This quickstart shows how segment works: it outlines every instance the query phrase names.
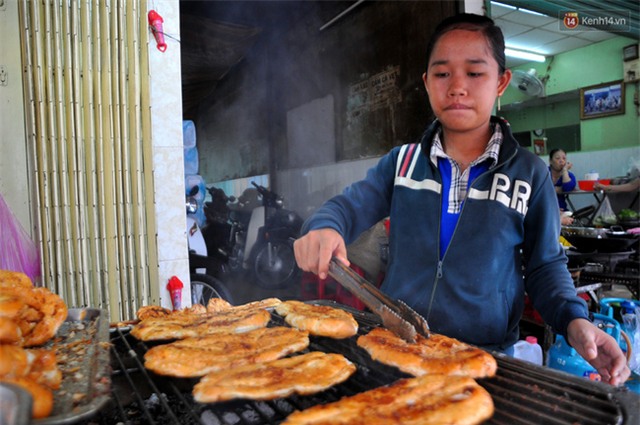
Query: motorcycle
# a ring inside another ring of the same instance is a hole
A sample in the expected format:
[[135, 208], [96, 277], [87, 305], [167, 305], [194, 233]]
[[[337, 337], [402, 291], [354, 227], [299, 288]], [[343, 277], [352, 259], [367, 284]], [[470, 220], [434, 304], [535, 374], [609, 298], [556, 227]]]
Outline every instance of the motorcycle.
[[303, 220], [293, 211], [285, 209], [282, 197], [255, 182], [251, 182], [260, 196], [262, 204], [252, 210], [244, 239], [244, 246], [240, 237], [238, 243], [238, 252], [242, 252], [243, 257], [242, 261], [243, 269], [251, 271], [258, 286], [268, 289], [275, 289], [284, 287], [293, 282], [299, 277], [301, 272], [296, 263], [292, 244], [299, 235]]
[[189, 252], [189, 258], [191, 289], [191, 298], [192, 304], [198, 303], [206, 306], [208, 302], [211, 298], [221, 298], [233, 304], [233, 301], [231, 293], [227, 286], [216, 277], [224, 272], [224, 262], [218, 257], [209, 257], [207, 247], [202, 232], [196, 220], [193, 216], [197, 211], [198, 205], [195, 198], [199, 190], [198, 186], [194, 186], [189, 192], [186, 197], [186, 210], [187, 214], [186, 223], [186, 227]]
[[242, 270], [244, 240], [252, 209], [257, 205], [252, 199], [257, 197], [248, 196], [246, 191], [238, 198], [228, 195], [221, 189], [210, 186], [207, 190], [211, 196], [211, 201], [205, 203], [204, 209], [206, 222], [202, 230], [208, 252], [214, 253], [224, 261], [223, 275], [236, 273]]

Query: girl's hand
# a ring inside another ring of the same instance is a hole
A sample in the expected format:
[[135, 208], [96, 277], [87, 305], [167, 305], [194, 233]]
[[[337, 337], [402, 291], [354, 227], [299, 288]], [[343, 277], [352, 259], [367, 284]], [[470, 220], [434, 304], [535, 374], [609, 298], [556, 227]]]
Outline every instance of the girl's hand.
[[613, 385], [622, 385], [629, 377], [631, 372], [627, 365], [627, 360], [616, 341], [608, 334], [597, 327], [586, 319], [575, 319], [569, 323], [567, 330], [567, 338], [570, 345], [586, 360], [595, 368], [602, 378], [603, 382], [607, 382]]
[[320, 229], [313, 230], [294, 242], [294, 253], [299, 267], [304, 271], [308, 271], [318, 275], [320, 279], [326, 279], [330, 260], [334, 256], [343, 262], [347, 266], [350, 264], [348, 260], [345, 243], [341, 235], [336, 231], [332, 229]]

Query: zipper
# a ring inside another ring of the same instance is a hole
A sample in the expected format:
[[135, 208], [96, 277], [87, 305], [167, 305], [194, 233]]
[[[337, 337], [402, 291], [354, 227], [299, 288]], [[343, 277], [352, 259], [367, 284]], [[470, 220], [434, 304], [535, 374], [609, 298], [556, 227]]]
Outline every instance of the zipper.
[[428, 323], [430, 316], [430, 314], [432, 310], [433, 302], [435, 298], [435, 293], [437, 289], [439, 281], [442, 277], [442, 260], [438, 260], [437, 267], [436, 277], [433, 286], [429, 299], [429, 305], [428, 303], [427, 313], [425, 318]]
[[[426, 320], [428, 321], [432, 307], [435, 298], [435, 294], [439, 281], [443, 276], [443, 262], [449, 249], [448, 245], [441, 260], [439, 255], [440, 253], [438, 247], [437, 255], [438, 261], [437, 265], [436, 276], [430, 297]], [[514, 157], [516, 154], [514, 151], [514, 154], [502, 163], [497, 164], [493, 169], [488, 170], [476, 177], [476, 178], [471, 184], [468, 189], [470, 190], [479, 178], [500, 168], [503, 167], [506, 162]], [[457, 222], [451, 237], [452, 240], [455, 236], [460, 220], [466, 206], [466, 202], [463, 203]], [[440, 226], [442, 217], [440, 213], [439, 217], [438, 228], [438, 239], [440, 236]], [[442, 192], [440, 195], [440, 205], [442, 202]], [[440, 183], [442, 184], [441, 178]]]
[[[440, 251], [439, 242], [441, 227], [441, 208], [440, 208], [438, 220], [438, 229], [437, 233], [438, 241], [437, 256], [438, 260], [437, 267], [436, 276], [429, 299], [426, 317], [427, 323], [429, 320], [430, 314], [432, 310], [432, 307], [439, 281], [443, 275], [442, 266], [443, 260], [446, 255], [446, 250], [441, 260], [440, 258]], [[439, 203], [441, 206], [442, 200], [442, 192], [441, 190]], [[439, 182], [442, 188], [442, 177]], [[440, 173], [439, 168], [437, 171], [438, 175]]]
[[[439, 240], [438, 245], [437, 256], [438, 260], [437, 267], [436, 276], [430, 297], [426, 320], [428, 321], [435, 296], [435, 294], [439, 281], [443, 276], [443, 262], [449, 249], [448, 245], [441, 259], [440, 258]], [[485, 172], [476, 177], [476, 178], [471, 184], [468, 189], [469, 190], [473, 188], [473, 184], [475, 184], [479, 178], [489, 173], [491, 173], [505, 166], [506, 163], [514, 158], [517, 153], [517, 148], [511, 155], [502, 162], [498, 162], [494, 168], [486, 170]], [[457, 222], [451, 237], [453, 239], [457, 231], [458, 226], [466, 205], [464, 201]], [[440, 212], [439, 216], [438, 227], [438, 239], [440, 236], [440, 226], [442, 217]], [[500, 128], [503, 130], [503, 143], [506, 138], [504, 129]], [[442, 193], [440, 193], [440, 206], [442, 202]], [[441, 171], [436, 167], [438, 175]], [[439, 183], [442, 184], [442, 179], [439, 175], [440, 179]], [[424, 148], [422, 152], [426, 152]]]

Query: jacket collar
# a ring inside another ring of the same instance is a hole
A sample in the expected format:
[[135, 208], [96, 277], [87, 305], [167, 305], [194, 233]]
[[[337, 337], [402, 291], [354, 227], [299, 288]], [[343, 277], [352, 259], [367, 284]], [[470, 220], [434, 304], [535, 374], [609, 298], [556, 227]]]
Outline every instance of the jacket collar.
[[[492, 125], [497, 124], [500, 126], [504, 137], [498, 159], [498, 165], [506, 161], [514, 156], [519, 146], [518, 142], [514, 138], [511, 131], [510, 125], [503, 117], [492, 116], [489, 121]], [[424, 154], [429, 155], [433, 142], [433, 138], [436, 132], [440, 130], [441, 124], [438, 119], [434, 120], [423, 134], [420, 141], [421, 149]]]

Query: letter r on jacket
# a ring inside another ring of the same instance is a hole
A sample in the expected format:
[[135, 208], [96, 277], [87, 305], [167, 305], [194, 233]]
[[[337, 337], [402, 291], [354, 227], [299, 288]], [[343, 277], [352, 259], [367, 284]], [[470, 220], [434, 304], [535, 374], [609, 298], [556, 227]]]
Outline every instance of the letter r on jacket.
[[531, 192], [531, 185], [525, 181], [519, 180], [514, 181], [511, 197], [509, 194], [511, 187], [511, 181], [507, 175], [499, 173], [495, 173], [494, 177], [489, 195], [489, 199], [499, 202], [505, 206], [514, 209], [524, 216], [526, 214], [528, 207], [528, 202]]
[[524, 181], [520, 180], [516, 180], [514, 185], [513, 190], [512, 198], [510, 207], [514, 209], [520, 213], [525, 216], [528, 208], [528, 201], [530, 197], [531, 192], [531, 188], [530, 184]]

